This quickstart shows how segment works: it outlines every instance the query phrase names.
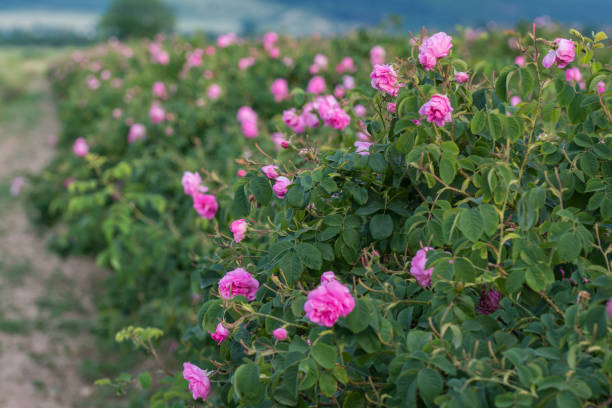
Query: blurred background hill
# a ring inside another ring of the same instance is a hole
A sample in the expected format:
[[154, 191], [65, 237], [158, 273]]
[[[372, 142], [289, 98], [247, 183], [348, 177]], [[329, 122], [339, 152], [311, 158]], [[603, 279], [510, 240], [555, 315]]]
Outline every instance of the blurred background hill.
[[[388, 0], [373, 8], [370, 0], [166, 0], [177, 17], [176, 26], [179, 31], [194, 31], [199, 30], [214, 34], [231, 31], [244, 35], [260, 33], [270, 29], [293, 35], [304, 35], [316, 32], [326, 35], [345, 32], [358, 27], [374, 27], [389, 20], [391, 15], [402, 15], [401, 26], [403, 30], [418, 30], [423, 26], [433, 29], [451, 30], [457, 25], [482, 27], [493, 24], [510, 26], [521, 20], [532, 20], [537, 17], [548, 16], [551, 20], [575, 26], [584, 30], [601, 29], [610, 32], [611, 23], [609, 17], [612, 13], [612, 0], [600, 0], [579, 1], [571, 0], [518, 0], [511, 2], [500, 0], [464, 0], [460, 2], [448, 0]], [[23, 42], [42, 40], [49, 42], [55, 38], [58, 42], [82, 42], [95, 37], [97, 22], [112, 0], [1, 0], [0, 5], [0, 30], [5, 42], [19, 38]]]

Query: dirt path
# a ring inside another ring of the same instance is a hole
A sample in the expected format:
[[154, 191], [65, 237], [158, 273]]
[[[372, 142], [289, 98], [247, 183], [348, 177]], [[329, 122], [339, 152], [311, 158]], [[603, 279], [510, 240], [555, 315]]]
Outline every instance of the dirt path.
[[79, 374], [84, 357], [95, 355], [95, 336], [91, 333], [96, 321], [91, 295], [96, 284], [104, 274], [91, 260], [75, 258], [63, 260], [47, 250], [44, 240], [33, 229], [24, 212], [22, 198], [9, 196], [8, 189], [12, 179], [25, 173], [39, 171], [53, 154], [53, 148], [49, 146], [48, 137], [58, 132], [58, 124], [48, 84], [44, 78], [44, 64], [39, 61], [26, 62], [23, 67], [30, 79], [26, 93], [16, 102], [3, 102], [3, 106], [20, 103], [24, 105], [9, 107], [9, 117], [5, 114], [0, 123], [0, 408], [52, 408], [87, 407], [88, 397], [94, 393], [94, 387]]

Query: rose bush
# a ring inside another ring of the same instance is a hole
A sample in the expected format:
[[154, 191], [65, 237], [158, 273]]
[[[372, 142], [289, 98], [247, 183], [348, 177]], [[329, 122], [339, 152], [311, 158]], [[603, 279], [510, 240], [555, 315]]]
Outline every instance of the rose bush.
[[[162, 381], [151, 399], [152, 406], [183, 406], [196, 400], [212, 406], [446, 406], [561, 406], [606, 405], [611, 393], [612, 345], [606, 303], [612, 295], [610, 219], [612, 215], [612, 156], [609, 52], [603, 48], [604, 33], [588, 38], [577, 32], [540, 34], [534, 31], [527, 34], [493, 32], [452, 38], [443, 32], [408, 40], [373, 38], [365, 32], [354, 38], [294, 41], [267, 34], [262, 44], [235, 44], [241, 40], [228, 35], [194, 67], [193, 45], [176, 39], [158, 40], [126, 57], [128, 45], [112, 43], [58, 66], [54, 72], [65, 128], [61, 142], [66, 151], [39, 178], [30, 198], [43, 222], [64, 221], [69, 230], [57, 240], [58, 249], [97, 252], [99, 261], [114, 268], [101, 304], [104, 326], [110, 331], [131, 322], [161, 326], [169, 337], [182, 335], [178, 355], [187, 363]], [[106, 83], [82, 96], [92, 64], [100, 58], [126, 81], [116, 88]], [[156, 100], [166, 113], [163, 122], [152, 124], [148, 113]], [[138, 140], [128, 144], [130, 128], [141, 122], [148, 124]], [[70, 152], [75, 139], [88, 143], [81, 157]], [[216, 97], [203, 98], [213, 81], [220, 87]], [[488, 56], [470, 50], [478, 42], [487, 44]], [[279, 78], [286, 78], [291, 93], [287, 96]], [[255, 63], [238, 64], [248, 53]], [[355, 70], [354, 83], [342, 77]], [[114, 109], [122, 109], [121, 120], [114, 119]], [[165, 46], [172, 52], [159, 60]]]

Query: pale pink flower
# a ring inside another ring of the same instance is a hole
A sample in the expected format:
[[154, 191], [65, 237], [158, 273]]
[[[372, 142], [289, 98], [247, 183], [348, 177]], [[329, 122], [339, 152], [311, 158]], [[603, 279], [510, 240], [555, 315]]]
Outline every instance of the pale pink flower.
[[314, 112], [316, 109], [316, 104], [312, 102], [307, 102], [303, 107], [302, 114], [301, 116], [303, 120], [305, 125], [310, 128], [316, 128], [319, 124], [319, 119]]
[[385, 62], [386, 53], [383, 47], [377, 45], [373, 47], [370, 51], [370, 61], [372, 65], [383, 65]]
[[315, 94], [319, 94], [325, 92], [326, 86], [324, 78], [320, 76], [314, 76], [309, 82], [306, 89], [307, 92]]
[[191, 53], [187, 56], [187, 65], [190, 67], [198, 67], [202, 65], [203, 59], [202, 60], [203, 54], [203, 50], [198, 48]]
[[207, 46], [204, 51], [205, 55], [210, 56], [214, 55], [216, 51], [215, 47], [211, 45], [212, 46]]
[[266, 165], [261, 168], [261, 170], [269, 179], [276, 180], [280, 175], [280, 170], [278, 166], [274, 165]]
[[548, 54], [543, 59], [542, 63], [545, 68], [550, 68], [555, 62], [559, 68], [563, 68], [573, 61], [575, 57], [575, 47], [573, 41], [571, 40], [560, 38], [556, 38], [554, 42], [556, 46], [556, 49], [550, 50]]
[[327, 96], [317, 97], [315, 104], [317, 110], [319, 114], [323, 120], [330, 115], [333, 110], [339, 108], [339, 104], [333, 95], [325, 95]]
[[239, 169], [237, 172], [237, 176], [242, 178], [242, 177], [246, 176], [247, 172], [243, 169]]
[[93, 90], [97, 89], [100, 85], [100, 83], [98, 79], [94, 76], [88, 76], [87, 79], [87, 84], [89, 88]]
[[157, 124], [162, 123], [165, 118], [165, 112], [163, 108], [158, 104], [154, 103], [151, 107], [149, 111], [149, 116], [150, 120], [153, 124]]
[[355, 86], [355, 80], [353, 76], [349, 75], [344, 75], [342, 79], [343, 79], [343, 87], [347, 90], [353, 89]]
[[326, 56], [322, 54], [316, 54], [314, 58], [314, 65], [321, 69], [323, 69], [327, 68], [328, 64], [328, 60]]
[[284, 111], [282, 117], [284, 123], [296, 133], [303, 133], [306, 127], [304, 120], [302, 116], [298, 114], [295, 108], [293, 108]]
[[365, 142], [361, 141], [357, 141], [353, 143], [356, 148], [356, 153], [362, 155], [368, 155], [370, 154], [369, 150], [370, 146], [374, 143]]
[[189, 389], [192, 393], [193, 399], [196, 400], [201, 397], [205, 402], [210, 392], [210, 381], [208, 377], [208, 373], [197, 366], [190, 363], [186, 362], [182, 364], [184, 368], [183, 373], [183, 378], [189, 382]]
[[354, 108], [355, 115], [359, 117], [362, 117], [366, 115], [367, 113], [367, 111], [366, 107], [360, 104], [357, 104]]
[[580, 72], [579, 68], [575, 67], [572, 67], [565, 70], [566, 80], [569, 82], [573, 81], [580, 82], [582, 78], [581, 72]]
[[103, 80], [109, 80], [111, 77], [111, 72], [108, 70], [106, 69], [101, 72], [100, 77]]
[[132, 125], [131, 125], [128, 136], [128, 143], [132, 143], [138, 140], [144, 139], [146, 135], [146, 128], [143, 124], [137, 123]]
[[397, 111], [397, 103], [395, 102], [391, 102], [389, 103], [388, 103], [386, 108], [388, 112], [394, 113], [394, 115]]
[[282, 133], [278, 132], [275, 132], [271, 134], [271, 138], [274, 144], [276, 152], [277, 151], [279, 151], [283, 146], [283, 142], [287, 142], [287, 141]]
[[522, 101], [523, 100], [519, 97], [517, 96], [513, 96], [510, 98], [510, 102], [511, 106], [515, 106], [521, 103]]
[[84, 138], [80, 137], [75, 140], [75, 141], [73, 145], [73, 151], [76, 156], [82, 157], [86, 155], [89, 151], [89, 148]]
[[350, 123], [350, 117], [344, 110], [340, 108], [336, 108], [331, 111], [324, 119], [325, 126], [329, 126], [337, 130], [342, 130], [346, 128]]
[[451, 106], [450, 101], [446, 95], [436, 94], [431, 97], [429, 101], [422, 105], [418, 114], [427, 116], [427, 121], [442, 127], [447, 122], [452, 122], [452, 117], [451, 112], [454, 110]]
[[356, 134], [358, 140], [364, 142], [370, 142], [371, 140], [370, 136], [364, 132], [358, 131]]
[[120, 108], [116, 108], [112, 110], [112, 115], [114, 119], [120, 119], [122, 117], [122, 113], [123, 113], [121, 109]]
[[291, 68], [295, 67], [294, 66], [294, 62], [292, 58], [287, 56], [284, 56], [282, 59], [283, 64], [288, 67]]
[[215, 332], [216, 333], [209, 332], [209, 333], [214, 341], [216, 341], [218, 346], [226, 339], [229, 337], [229, 330], [225, 328], [221, 322], [217, 325]]
[[21, 189], [25, 183], [25, 179], [23, 177], [19, 176], [13, 179], [10, 188], [10, 194], [13, 196], [18, 196], [21, 190]]
[[220, 86], [216, 84], [213, 84], [208, 87], [207, 94], [210, 99], [215, 100], [221, 95], [221, 88]]
[[515, 64], [520, 67], [524, 67], [526, 64], [526, 60], [524, 56], [522, 55], [520, 55], [516, 57], [514, 61]]
[[597, 84], [597, 91], [599, 94], [603, 94], [604, 93], [606, 89], [606, 85], [604, 81], [599, 81]]
[[273, 48], [268, 49], [268, 54], [271, 58], [275, 59], [279, 58], [280, 54], [280, 49], [276, 47], [271, 47]]
[[238, 62], [238, 68], [243, 71], [255, 64], [255, 58], [251, 56], [240, 59]]
[[289, 90], [287, 80], [281, 78], [277, 78], [272, 84], [270, 88], [271, 93], [274, 95], [274, 99], [276, 102], [280, 102], [284, 100], [289, 99]]
[[371, 81], [371, 86], [375, 89], [387, 93], [392, 96], [397, 96], [399, 88], [404, 85], [400, 85], [398, 81], [396, 72], [391, 65], [375, 65], [370, 75]]
[[449, 54], [452, 47], [452, 38], [443, 32], [439, 32], [424, 40], [419, 49], [419, 60], [426, 70], [430, 70], [436, 63], [438, 59], [446, 57]]
[[202, 185], [202, 181], [201, 177], [198, 172], [184, 172], [181, 181], [184, 189], [184, 193], [191, 196], [199, 192], [204, 193], [208, 191], [208, 188]]
[[283, 176], [280, 176], [276, 178], [275, 183], [272, 188], [275, 194], [279, 199], [283, 199], [286, 195], [288, 186], [291, 184], [291, 181], [287, 178]]
[[228, 46], [236, 43], [238, 39], [235, 33], [231, 32], [226, 34], [220, 35], [217, 39], [217, 46], [220, 48], [224, 48], [228, 47]]
[[336, 67], [336, 71], [341, 74], [345, 72], [355, 72], [356, 70], [355, 64], [353, 59], [350, 57], [346, 57], [341, 60], [341, 61]]
[[252, 139], [257, 137], [258, 135], [258, 128], [257, 121], [244, 121], [241, 125], [241, 129], [244, 136], [248, 139]]
[[268, 50], [269, 49], [275, 46], [276, 43], [278, 39], [278, 37], [277, 33], [273, 32], [268, 32], [264, 34], [262, 38], [264, 49]]
[[275, 339], [282, 341], [286, 340], [288, 336], [288, 333], [286, 329], [282, 328], [278, 328], [273, 331], [273, 335]]
[[167, 94], [166, 89], [164, 82], [158, 81], [153, 84], [153, 94], [157, 97], [162, 99], [166, 99], [167, 98]]
[[308, 293], [307, 300], [304, 305], [305, 314], [308, 319], [317, 324], [328, 327], [332, 327], [339, 317], [345, 317], [354, 309], [355, 301], [348, 288], [335, 279], [323, 283]]
[[336, 86], [333, 92], [334, 96], [340, 99], [345, 95], [345, 90], [343, 86], [341, 85], [337, 85], [339, 86]]
[[249, 272], [242, 268], [238, 268], [226, 273], [224, 277], [218, 283], [219, 294], [225, 299], [231, 299], [239, 295], [243, 296], [249, 301], [253, 301], [256, 297], [257, 291], [259, 287], [259, 283]]
[[202, 218], [213, 219], [218, 209], [218, 204], [215, 196], [210, 194], [202, 194], [198, 192], [193, 194], [193, 206], [194, 208]]
[[169, 53], [163, 50], [154, 55], [154, 61], [161, 65], [166, 65], [169, 63], [170, 59]]
[[233, 233], [235, 242], [239, 243], [240, 242], [245, 238], [247, 229], [248, 228], [248, 224], [245, 219], [240, 219], [233, 221], [230, 225], [230, 231]]
[[257, 120], [257, 115], [254, 110], [250, 107], [246, 106], [240, 107], [237, 113], [237, 118], [238, 122], [242, 123], [243, 122], [256, 122]]
[[457, 72], [455, 76], [456, 81], [459, 83], [464, 83], [468, 81], [469, 80], [469, 76], [467, 73], [463, 72]]
[[419, 285], [423, 286], [423, 287], [431, 285], [432, 281], [433, 267], [425, 269], [427, 260], [426, 252], [434, 249], [430, 247], [425, 247], [417, 251], [416, 255], [412, 258], [410, 272], [416, 279]]

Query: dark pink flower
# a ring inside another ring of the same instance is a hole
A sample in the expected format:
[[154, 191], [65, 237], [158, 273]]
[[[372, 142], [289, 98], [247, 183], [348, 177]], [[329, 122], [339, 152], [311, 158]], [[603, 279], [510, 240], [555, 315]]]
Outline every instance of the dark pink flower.
[[238, 295], [242, 295], [249, 301], [253, 301], [256, 297], [257, 291], [259, 287], [259, 283], [249, 272], [242, 268], [238, 268], [226, 273], [224, 277], [219, 281], [218, 286], [220, 295], [225, 299], [231, 299]]
[[304, 308], [307, 318], [317, 324], [328, 327], [332, 327], [339, 317], [346, 317], [354, 309], [355, 301], [348, 288], [335, 279], [321, 284], [316, 288], [309, 292]]
[[447, 122], [452, 122], [451, 112], [454, 110], [451, 106], [450, 101], [446, 95], [434, 94], [419, 110], [419, 115], [427, 115], [427, 121], [442, 127]]
[[427, 261], [426, 252], [434, 249], [430, 247], [425, 247], [417, 251], [416, 255], [412, 258], [410, 272], [416, 279], [419, 285], [425, 287], [431, 285], [432, 281], [433, 267], [426, 269], [426, 263]]
[[202, 397], [202, 400], [206, 400], [210, 392], [210, 381], [208, 377], [208, 373], [195, 365], [188, 362], [182, 364], [184, 368], [183, 373], [183, 378], [189, 382], [189, 389], [192, 393], [194, 401], [195, 400]]
[[217, 327], [216, 328], [215, 333], [209, 332], [209, 333], [214, 341], [216, 341], [218, 346], [226, 339], [228, 338], [229, 334], [229, 330], [228, 330], [224, 327], [222, 323], [218, 323]]
[[479, 303], [477, 309], [480, 313], [485, 314], [490, 314], [495, 312], [499, 307], [499, 302], [502, 294], [491, 288], [487, 288], [483, 287]]
[[213, 219], [218, 209], [218, 204], [215, 196], [210, 194], [195, 193], [193, 196], [193, 206], [200, 216], [207, 219]]
[[383, 92], [387, 93], [392, 96], [397, 96], [400, 87], [404, 85], [399, 84], [396, 73], [391, 65], [375, 65], [373, 70], [370, 75], [371, 81], [371, 86], [376, 89]]
[[273, 335], [275, 339], [280, 340], [282, 341], [287, 339], [288, 335], [288, 333], [286, 329], [282, 328], [278, 328], [273, 331]]

